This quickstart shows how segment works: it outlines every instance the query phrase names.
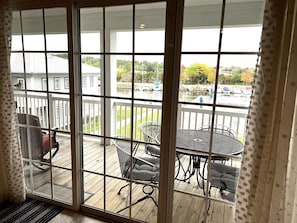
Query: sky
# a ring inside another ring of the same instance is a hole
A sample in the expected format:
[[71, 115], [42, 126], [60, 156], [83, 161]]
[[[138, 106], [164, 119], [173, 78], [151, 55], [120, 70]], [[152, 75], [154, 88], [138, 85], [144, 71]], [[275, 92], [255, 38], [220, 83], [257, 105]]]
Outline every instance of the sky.
[[[226, 28], [223, 31], [222, 46], [221, 50], [227, 52], [256, 52], [258, 51], [261, 32], [261, 26], [256, 27]], [[193, 52], [197, 51], [202, 52], [215, 52], [218, 50], [219, 36], [219, 29], [188, 29], [183, 32], [182, 52]], [[164, 53], [164, 48], [165, 38], [164, 31], [140, 31], [135, 33], [135, 52], [142, 53]], [[255, 55], [221, 55], [221, 66], [226, 67], [230, 66], [255, 67], [257, 58]], [[115, 36], [116, 41], [116, 45], [113, 46], [113, 52], [122, 53], [120, 52], [131, 53], [132, 51], [132, 33], [123, 31], [121, 32], [117, 32]], [[217, 63], [217, 55], [186, 55], [182, 54], [181, 63], [186, 67], [196, 62], [200, 63], [204, 63], [210, 66], [215, 67]], [[100, 50], [99, 33], [85, 33], [81, 35], [82, 43], [82, 52], [99, 52]], [[67, 51], [67, 41], [66, 34], [60, 34], [56, 35], [47, 35], [47, 50], [52, 51]], [[29, 35], [24, 37], [24, 44], [25, 50], [44, 50], [44, 39], [42, 35]], [[156, 61], [160, 63], [164, 61], [162, 56], [137, 56], [136, 60]], [[21, 36], [13, 36], [12, 43], [12, 50], [21, 50]], [[125, 56], [118, 56], [118, 58], [123, 59], [128, 58]]]

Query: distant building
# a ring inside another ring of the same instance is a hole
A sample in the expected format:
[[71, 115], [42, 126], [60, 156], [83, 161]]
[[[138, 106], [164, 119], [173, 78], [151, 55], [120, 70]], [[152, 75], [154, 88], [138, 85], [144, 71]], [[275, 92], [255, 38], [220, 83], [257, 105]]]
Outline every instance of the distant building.
[[[29, 53], [25, 54], [25, 68], [24, 67], [23, 59], [23, 55], [19, 53], [12, 53], [11, 56], [11, 64], [12, 82], [14, 86], [18, 89], [22, 89], [25, 87], [25, 83], [24, 68], [26, 71], [26, 82], [28, 90], [39, 90], [43, 91], [47, 90], [46, 72], [48, 75], [49, 84], [48, 82], [49, 91], [56, 92], [69, 92], [69, 71], [68, 60], [63, 58], [48, 54], [47, 58], [47, 73], [46, 71], [46, 62], [45, 55], [41, 53]], [[86, 64], [82, 64], [82, 89], [84, 93], [91, 94], [98, 94], [100, 89], [99, 88], [99, 83], [98, 78], [100, 75], [100, 69]]]
[[[11, 53], [11, 69], [12, 83], [15, 89], [15, 100], [17, 112], [21, 113], [25, 113], [27, 112], [39, 116], [43, 127], [48, 127], [48, 113], [52, 118], [51, 126], [53, 126], [65, 129], [70, 123], [70, 106], [69, 95], [55, 93], [69, 93], [69, 71], [68, 60], [63, 58], [52, 55], [47, 55], [47, 71], [46, 73], [45, 55], [41, 53], [31, 53], [25, 54], [25, 65], [23, 62], [23, 55], [19, 53]], [[100, 93], [100, 88], [98, 78], [100, 75], [100, 69], [83, 63], [81, 68], [82, 72], [82, 92], [88, 94], [96, 94]], [[94, 105], [99, 102], [93, 102], [93, 104], [87, 103], [84, 106], [84, 116], [89, 116], [98, 110], [98, 106]], [[27, 90], [40, 91], [46, 91], [48, 86], [50, 94], [35, 92], [28, 92], [27, 97], [21, 89], [25, 89], [25, 77], [26, 79]]]

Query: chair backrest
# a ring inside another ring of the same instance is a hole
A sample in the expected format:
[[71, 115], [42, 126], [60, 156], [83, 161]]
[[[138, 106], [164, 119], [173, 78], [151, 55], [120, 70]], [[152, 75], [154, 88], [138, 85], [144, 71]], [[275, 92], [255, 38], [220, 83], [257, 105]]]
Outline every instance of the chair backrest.
[[151, 142], [155, 143], [156, 141], [156, 137], [161, 131], [161, 125], [156, 123], [150, 122], [144, 122], [146, 123], [142, 123], [140, 128], [143, 133], [144, 141], [147, 142]]
[[156, 165], [159, 163], [159, 159], [155, 158], [142, 158], [135, 156], [133, 151], [138, 147], [138, 143], [133, 142], [132, 145], [132, 150], [131, 149], [131, 142], [127, 140], [121, 139], [117, 139], [111, 140], [116, 147], [120, 166], [121, 172], [123, 178], [129, 179], [130, 177], [131, 172], [133, 172], [132, 177], [135, 180], [139, 180], [149, 182], [155, 182], [158, 180], [159, 174], [159, 167]]
[[[131, 164], [131, 160], [133, 156], [132, 157], [131, 152], [133, 153], [133, 152], [137, 147], [138, 146], [136, 143], [132, 143], [132, 152], [131, 149], [131, 142], [123, 139], [114, 139], [112, 142], [116, 147], [119, 161], [122, 177], [127, 178], [128, 178]], [[132, 159], [132, 163], [133, 165], [133, 161]]]
[[29, 146], [31, 146], [31, 158], [37, 160], [35, 159], [40, 159], [40, 157], [43, 151], [43, 140], [39, 117], [37, 116], [26, 114], [18, 114], [18, 118], [19, 124], [27, 126], [20, 126], [19, 129], [22, 154], [23, 159], [24, 158], [29, 158]]
[[[230, 136], [230, 137], [235, 138], [236, 138], [236, 134], [235, 133], [231, 128], [224, 126], [218, 126], [220, 125], [216, 126], [213, 129], [213, 130], [216, 134], [217, 133]], [[211, 126], [206, 126], [199, 129], [201, 131], [211, 131]]]

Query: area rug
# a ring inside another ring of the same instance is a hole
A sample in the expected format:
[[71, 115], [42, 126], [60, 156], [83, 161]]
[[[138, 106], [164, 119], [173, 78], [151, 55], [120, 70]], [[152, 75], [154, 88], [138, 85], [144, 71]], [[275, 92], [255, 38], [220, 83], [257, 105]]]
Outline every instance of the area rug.
[[48, 222], [59, 213], [63, 210], [63, 208], [50, 204], [29, 198], [28, 197], [25, 201], [17, 205], [15, 205], [9, 208], [2, 212], [0, 212], [0, 222], [3, 223], [30, 223], [34, 222], [39, 223], [46, 223]]
[[[71, 188], [59, 185], [53, 184], [53, 186], [54, 198], [57, 199], [67, 202], [72, 202], [72, 190]], [[46, 183], [41, 186], [35, 189], [34, 191], [42, 194], [43, 195], [48, 195], [50, 198], [51, 189], [51, 185], [50, 183]], [[84, 195], [84, 201], [85, 201], [90, 198], [93, 194], [85, 192]]]

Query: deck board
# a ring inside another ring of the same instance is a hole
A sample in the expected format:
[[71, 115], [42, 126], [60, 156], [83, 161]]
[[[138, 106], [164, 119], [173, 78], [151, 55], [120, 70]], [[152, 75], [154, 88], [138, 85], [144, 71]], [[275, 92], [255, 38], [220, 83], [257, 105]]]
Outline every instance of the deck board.
[[[127, 201], [126, 196], [129, 196], [129, 187], [126, 187], [118, 196], [118, 190], [128, 182], [125, 180], [120, 180], [121, 176], [117, 153], [113, 145], [104, 147], [96, 140], [89, 140], [86, 138], [84, 142], [83, 151], [84, 169], [92, 172], [85, 172], [83, 176], [85, 193], [86, 191], [92, 195], [85, 201], [85, 205], [107, 211], [116, 212], [126, 206]], [[205, 213], [206, 201], [203, 194], [203, 190], [197, 186], [196, 178], [192, 177], [190, 182], [186, 182], [175, 180], [174, 189], [175, 187], [173, 209], [173, 223], [194, 222], [202, 222], [205, 217]], [[231, 222], [234, 206], [231, 204], [215, 200], [212, 200], [207, 217], [207, 222], [216, 223], [227, 223]], [[151, 199], [148, 199], [132, 207], [131, 217], [140, 220], [152, 223], [157, 221], [157, 208]], [[60, 150], [53, 160], [53, 165], [71, 169], [70, 141], [67, 136], [63, 142], [63, 136], [59, 136], [60, 144]], [[54, 183], [62, 186], [72, 188], [71, 171], [60, 168], [53, 168], [52, 173]], [[29, 187], [37, 188], [47, 182], [50, 182], [50, 171], [46, 171], [38, 174], [34, 176], [34, 185]], [[132, 183], [132, 202], [143, 196], [142, 188], [142, 184]], [[149, 156], [144, 153], [143, 146], [138, 146], [137, 155], [142, 156]], [[219, 194], [216, 189], [212, 189], [211, 197], [219, 198]], [[129, 217], [129, 208], [119, 214]], [[104, 178], [104, 163], [106, 163], [106, 168], [105, 172], [109, 177]], [[184, 164], [186, 167], [187, 158], [183, 158]], [[27, 177], [26, 179], [27, 185], [31, 182]], [[104, 196], [104, 188], [106, 191], [106, 196]], [[156, 194], [158, 194], [158, 189], [156, 188]], [[105, 208], [104, 205], [104, 198], [105, 200]]]

